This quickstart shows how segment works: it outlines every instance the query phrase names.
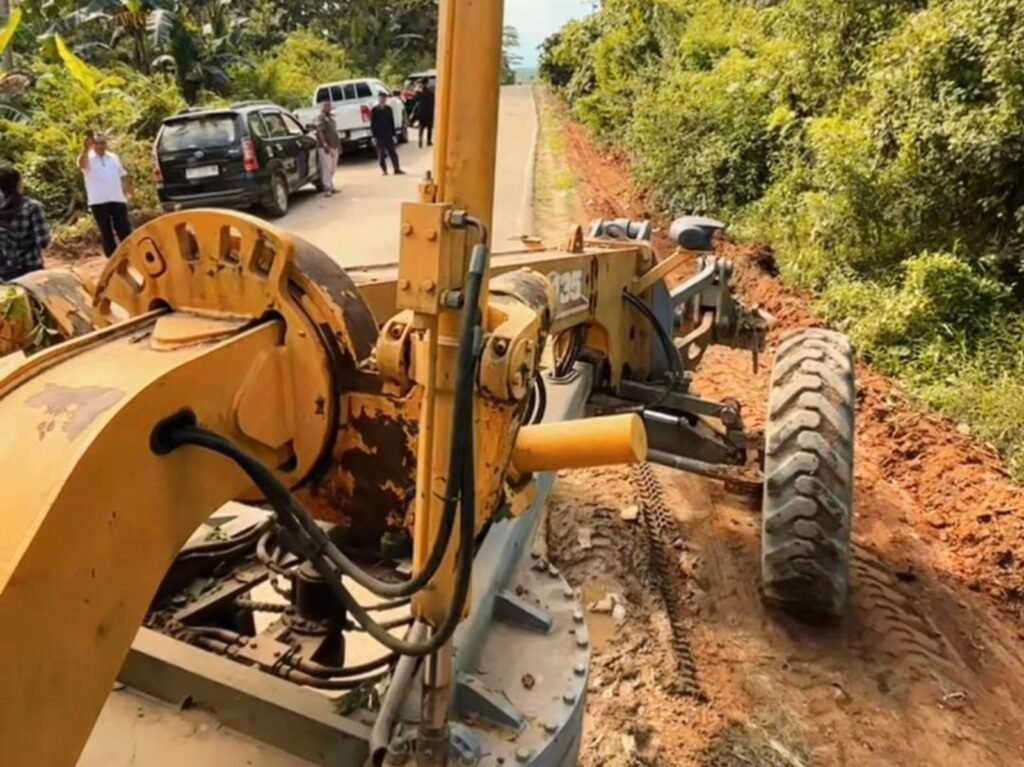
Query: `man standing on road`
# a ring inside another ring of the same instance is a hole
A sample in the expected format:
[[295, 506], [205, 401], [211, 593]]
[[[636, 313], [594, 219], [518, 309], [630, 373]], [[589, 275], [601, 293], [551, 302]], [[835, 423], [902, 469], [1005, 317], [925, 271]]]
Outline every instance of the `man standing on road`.
[[380, 165], [384, 175], [388, 175], [386, 158], [390, 157], [395, 175], [405, 175], [400, 167], [395, 140], [396, 126], [392, 109], [388, 102], [388, 95], [382, 92], [379, 96], [378, 104], [373, 107], [371, 114], [371, 132], [377, 152]]
[[108, 150], [108, 138], [103, 135], [93, 135], [91, 130], [86, 137], [83, 149], [78, 157], [78, 165], [83, 173], [88, 202], [100, 232], [104, 251], [108, 259], [114, 252], [118, 244], [128, 238], [132, 230], [127, 201], [132, 193], [131, 181], [118, 156]]
[[41, 203], [23, 194], [20, 172], [13, 167], [0, 165], [0, 281], [6, 282], [43, 268], [43, 251], [49, 246], [51, 238]]
[[417, 86], [414, 114], [419, 126], [419, 148], [423, 147], [425, 133], [427, 140], [427, 147], [432, 146], [435, 108], [435, 95], [428, 82], [424, 81]]
[[337, 168], [341, 144], [339, 133], [333, 115], [333, 107], [331, 101], [325, 101], [322, 106], [322, 110], [315, 123], [318, 145], [319, 164], [323, 189], [326, 197], [332, 196], [335, 192], [334, 180]]

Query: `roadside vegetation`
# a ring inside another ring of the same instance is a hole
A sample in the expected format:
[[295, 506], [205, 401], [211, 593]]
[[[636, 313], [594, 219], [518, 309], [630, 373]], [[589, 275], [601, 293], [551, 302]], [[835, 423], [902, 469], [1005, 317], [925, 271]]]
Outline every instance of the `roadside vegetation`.
[[726, 218], [742, 238], [771, 243], [783, 278], [816, 294], [819, 314], [851, 335], [864, 358], [880, 371], [899, 377], [912, 392], [1006, 452], [1018, 476], [1024, 476], [1024, 103], [1024, 20], [1018, 0], [780, 0], [768, 4], [731, 0], [604, 0], [596, 14], [567, 26], [545, 43], [540, 74], [566, 99], [574, 115], [602, 141], [628, 153], [636, 175], [667, 213], [699, 212]]
[[435, 0], [334, 0], [329, 2], [242, 0], [22, 0], [8, 24], [0, 23], [0, 45], [13, 51], [12, 67], [0, 70], [0, 161], [15, 163], [23, 171], [28, 192], [40, 200], [54, 223], [72, 223], [85, 207], [84, 191], [75, 163], [86, 130], [106, 131], [136, 180], [138, 209], [156, 206], [151, 145], [163, 119], [190, 106], [216, 106], [249, 99], [267, 99], [292, 109], [308, 103], [318, 82], [373, 74], [397, 88], [408, 73], [432, 67], [437, 35], [437, 13]]

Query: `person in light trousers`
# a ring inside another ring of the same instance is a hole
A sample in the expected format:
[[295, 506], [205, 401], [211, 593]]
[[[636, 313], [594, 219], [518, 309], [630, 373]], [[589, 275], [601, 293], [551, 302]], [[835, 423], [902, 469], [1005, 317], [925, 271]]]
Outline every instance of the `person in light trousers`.
[[322, 184], [325, 196], [330, 197], [336, 192], [334, 181], [337, 168], [341, 145], [340, 136], [333, 115], [333, 110], [331, 101], [325, 101], [322, 106], [322, 110], [315, 123], [318, 145], [319, 164]]

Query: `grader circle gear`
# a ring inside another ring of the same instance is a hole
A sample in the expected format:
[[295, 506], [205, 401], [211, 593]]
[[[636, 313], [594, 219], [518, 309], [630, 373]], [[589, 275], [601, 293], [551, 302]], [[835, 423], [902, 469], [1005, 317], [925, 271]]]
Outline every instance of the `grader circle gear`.
[[[211, 341], [233, 334], [242, 326], [276, 316], [285, 321], [280, 358], [268, 358], [261, 372], [279, 381], [286, 374], [296, 404], [290, 418], [298, 434], [291, 444], [295, 461], [285, 473], [293, 482], [306, 477], [323, 461], [331, 447], [339, 416], [337, 394], [347, 387], [360, 361], [369, 356], [377, 336], [375, 319], [348, 275], [328, 256], [306, 241], [250, 215], [218, 210], [196, 210], [165, 215], [140, 227], [118, 249], [99, 279], [93, 300], [100, 316], [109, 317], [117, 307], [131, 318], [154, 312], [174, 312], [187, 319], [178, 324], [173, 313], [155, 328], [153, 338], [162, 347], [191, 343], [204, 336]], [[253, 413], [258, 420], [262, 404], [256, 402], [241, 413]], [[206, 317], [205, 324], [198, 330], [193, 318]]]
[[838, 333], [814, 329], [793, 334], [780, 343], [773, 372], [766, 439], [765, 480], [762, 526], [762, 572], [765, 601], [807, 621], [841, 618], [848, 600], [851, 532], [853, 513], [854, 471], [855, 378], [852, 349], [848, 340]]

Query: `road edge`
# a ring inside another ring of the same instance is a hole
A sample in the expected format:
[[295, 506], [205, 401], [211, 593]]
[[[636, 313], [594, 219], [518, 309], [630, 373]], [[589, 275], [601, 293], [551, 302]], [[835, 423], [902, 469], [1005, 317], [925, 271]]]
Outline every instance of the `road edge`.
[[527, 162], [527, 176], [520, 217], [520, 226], [521, 234], [526, 236], [535, 234], [535, 214], [534, 207], [536, 188], [536, 177], [541, 119], [539, 102], [536, 96], [536, 85], [530, 85], [528, 89], [535, 120]]

